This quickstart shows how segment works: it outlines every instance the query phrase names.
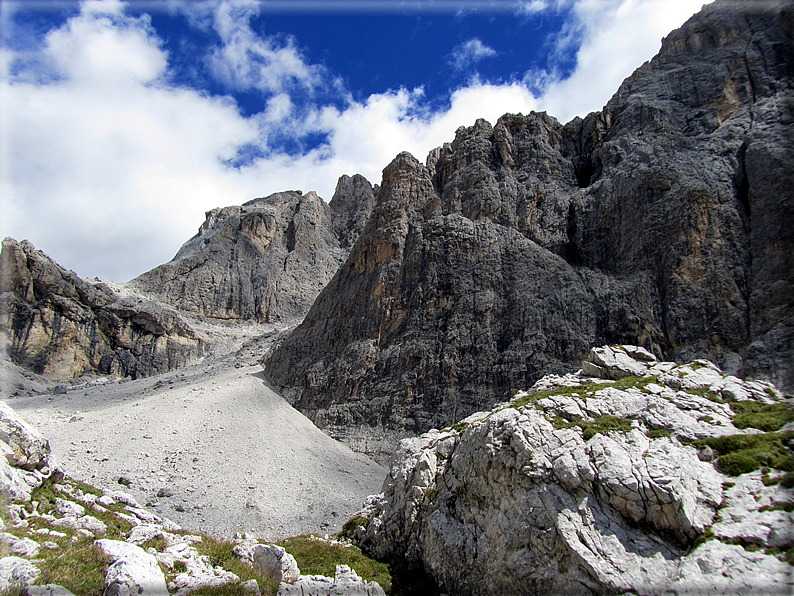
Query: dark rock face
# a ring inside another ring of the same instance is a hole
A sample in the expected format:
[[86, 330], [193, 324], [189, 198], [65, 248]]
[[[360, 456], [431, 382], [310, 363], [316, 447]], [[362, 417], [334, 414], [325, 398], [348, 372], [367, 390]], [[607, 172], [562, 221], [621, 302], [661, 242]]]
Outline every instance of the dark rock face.
[[574, 369], [592, 345], [631, 342], [667, 359], [711, 358], [729, 372], [770, 380], [789, 390], [794, 386], [794, 184], [794, 177], [793, 8], [789, 2], [715, 2], [666, 38], [660, 54], [629, 77], [603, 110], [563, 126], [546, 114], [504, 115], [493, 128], [485, 121], [458, 130], [454, 141], [430, 153], [425, 167], [404, 153], [385, 169], [376, 208], [347, 261], [318, 298], [303, 323], [263, 361], [268, 379], [321, 427], [374, 455], [378, 438], [390, 438], [446, 425], [503, 399], [547, 373]]
[[312, 191], [304, 195], [298, 191], [283, 192], [235, 206], [211, 210], [196, 236], [184, 244], [173, 260], [134, 279], [133, 285], [182, 310], [217, 319], [232, 320], [255, 320], [261, 323], [289, 321], [304, 316], [318, 293], [331, 278], [349, 252], [374, 204], [373, 189], [366, 179], [359, 175], [340, 178], [333, 200], [328, 205]]
[[195, 361], [207, 352], [208, 346], [176, 312], [158, 303], [135, 296], [120, 296], [102, 282], [85, 280], [61, 267], [27, 241], [19, 243], [7, 237], [3, 242], [0, 257], [0, 326], [11, 360], [18, 364], [53, 379], [68, 379], [90, 372], [122, 376], [143, 377], [173, 369]]

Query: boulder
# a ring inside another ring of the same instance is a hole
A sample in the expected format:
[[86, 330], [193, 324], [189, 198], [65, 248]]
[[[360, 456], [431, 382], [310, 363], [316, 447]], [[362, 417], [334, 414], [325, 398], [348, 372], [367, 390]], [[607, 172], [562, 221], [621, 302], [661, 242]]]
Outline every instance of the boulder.
[[10, 593], [14, 590], [24, 591], [28, 586], [34, 582], [41, 572], [30, 562], [22, 558], [14, 556], [0, 557], [0, 593]]
[[323, 576], [301, 576], [293, 583], [281, 583], [276, 596], [385, 596], [384, 590], [375, 582], [368, 582], [361, 579], [356, 572], [346, 565], [337, 565], [334, 578]]
[[[784, 471], [757, 471], [730, 478], [720, 470], [720, 460], [684, 443], [695, 439], [761, 433], [757, 428], [738, 428], [732, 421], [739, 413], [718, 398], [719, 388], [729, 381], [761, 406], [772, 400], [778, 411], [793, 407], [787, 400], [720, 373], [716, 366], [700, 362], [681, 364], [629, 357], [632, 350], [619, 348], [624, 357], [599, 360], [606, 377], [589, 378], [584, 375], [550, 376], [509, 402], [472, 415], [450, 428], [403, 440], [381, 494], [372, 497], [358, 515], [363, 520], [352, 539], [376, 558], [402, 557], [422, 565], [443, 591], [460, 595], [649, 593], [706, 593], [718, 585], [722, 593], [765, 592], [779, 585], [781, 593], [794, 588], [790, 567], [773, 554], [794, 547], [794, 514], [786, 509], [794, 497], [792, 489], [769, 481], [764, 474], [780, 479]], [[628, 378], [612, 373], [645, 366], [645, 376]], [[663, 378], [676, 379], [676, 387], [664, 384]], [[705, 387], [689, 388], [694, 379]], [[748, 545], [746, 550], [726, 542]]]
[[106, 573], [103, 596], [161, 596], [168, 593], [165, 577], [154, 556], [146, 552], [140, 547], [120, 541], [102, 539], [94, 543], [106, 554], [113, 559]]
[[285, 549], [276, 545], [256, 545], [253, 550], [253, 565], [256, 570], [266, 578], [274, 583], [287, 582], [292, 582], [298, 579], [300, 575], [300, 571], [293, 556], [286, 552]]

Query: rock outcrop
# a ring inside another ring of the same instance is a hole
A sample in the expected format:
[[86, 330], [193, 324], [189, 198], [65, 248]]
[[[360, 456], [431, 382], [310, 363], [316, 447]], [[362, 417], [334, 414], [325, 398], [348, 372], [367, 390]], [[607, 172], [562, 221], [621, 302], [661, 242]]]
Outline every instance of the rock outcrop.
[[[651, 359], [635, 349], [604, 348], [591, 355], [607, 376], [622, 379], [606, 381], [580, 373], [545, 377], [532, 389], [488, 412], [477, 413], [450, 428], [403, 440], [382, 494], [371, 497], [357, 519], [356, 541], [376, 557], [402, 557], [421, 563], [444, 591], [456, 594], [615, 594], [790, 593], [794, 585], [791, 563], [794, 559], [794, 515], [791, 511], [794, 462], [794, 405], [769, 384], [743, 381], [724, 374], [705, 360], [682, 365]], [[622, 375], [627, 364], [639, 375]]]
[[101, 280], [86, 280], [63, 268], [27, 241], [20, 242], [7, 238], [3, 242], [0, 260], [0, 331], [12, 362], [52, 379], [70, 379], [88, 372], [136, 378], [167, 371], [195, 361], [208, 353], [208, 345], [177, 312], [155, 301], [136, 295], [121, 295]]
[[344, 565], [337, 565], [334, 577], [311, 575], [300, 576], [294, 583], [281, 583], [276, 596], [385, 596], [384, 590], [376, 583], [362, 580], [355, 571]]
[[287, 191], [250, 201], [241, 205], [210, 210], [197, 235], [183, 245], [173, 260], [134, 279], [132, 285], [181, 310], [223, 320], [256, 320], [262, 324], [298, 320], [304, 316], [319, 292], [329, 281], [348, 254], [374, 204], [373, 188], [361, 175], [342, 176], [330, 203], [326, 203], [313, 192]]
[[291, 403], [336, 437], [383, 460], [399, 436], [444, 426], [506, 398], [546, 374], [573, 371], [593, 345], [631, 342], [666, 360], [709, 359], [735, 375], [772, 381], [786, 390], [794, 387], [794, 187], [790, 164], [794, 162], [792, 4], [785, 2], [716, 1], [664, 40], [660, 54], [629, 77], [602, 111], [563, 125], [545, 114], [505, 115], [493, 126], [484, 121], [459, 129], [453, 142], [431, 152], [424, 166], [408, 154], [400, 154], [384, 171], [375, 209], [347, 261], [320, 295], [302, 324], [263, 360], [267, 377]]
[[51, 453], [49, 442], [38, 431], [23, 420], [4, 402], [0, 401], [0, 473], [0, 503], [16, 500], [29, 500], [32, 489], [40, 485], [54, 470], [50, 457]]

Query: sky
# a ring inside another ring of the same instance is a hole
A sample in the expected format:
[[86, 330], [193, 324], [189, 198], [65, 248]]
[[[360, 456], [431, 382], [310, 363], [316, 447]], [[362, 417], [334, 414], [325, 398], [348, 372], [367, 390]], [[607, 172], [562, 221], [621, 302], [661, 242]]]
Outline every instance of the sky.
[[80, 276], [126, 281], [172, 258], [181, 244], [194, 235], [210, 208], [237, 204], [283, 190], [313, 191], [330, 201], [339, 175], [359, 173], [379, 184], [383, 168], [401, 151], [409, 151], [423, 161], [430, 150], [454, 139], [456, 129], [484, 118], [493, 124], [503, 114], [544, 110], [562, 122], [601, 109], [627, 75], [658, 52], [662, 38], [700, 9], [704, 0], [128, 0], [0, 0], [0, 236], [26, 239]]

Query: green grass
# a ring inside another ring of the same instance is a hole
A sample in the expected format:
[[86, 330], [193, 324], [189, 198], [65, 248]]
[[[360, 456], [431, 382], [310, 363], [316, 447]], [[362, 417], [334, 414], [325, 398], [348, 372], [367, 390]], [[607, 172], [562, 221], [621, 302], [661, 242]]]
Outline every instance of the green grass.
[[703, 397], [713, 402], [718, 403], [727, 403], [717, 393], [711, 390], [707, 386], [702, 388], [694, 389], [686, 389], [685, 392], [694, 395], [698, 396]]
[[348, 547], [331, 543], [307, 535], [285, 539], [277, 543], [294, 557], [303, 575], [312, 575], [316, 574], [334, 577], [337, 565], [347, 565], [356, 571], [364, 580], [377, 582], [389, 594], [391, 590], [392, 578], [388, 564], [377, 561], [364, 555], [361, 550], [354, 546]]
[[153, 548], [159, 552], [163, 552], [169, 545], [167, 540], [162, 536], [157, 536], [147, 540], [140, 545], [145, 551], [149, 548]]
[[[115, 504], [108, 507], [106, 512], [95, 511], [89, 506], [84, 505], [86, 513], [104, 522], [107, 527], [105, 538], [120, 540], [133, 528], [131, 523], [118, 517], [117, 513], [127, 513], [125, 507], [119, 504]], [[42, 514], [51, 514], [55, 509], [55, 498], [67, 498], [65, 495], [56, 490], [52, 478], [47, 478], [41, 486], [33, 490], [31, 494], [31, 500], [39, 502], [38, 511]], [[62, 483], [69, 483], [80, 488], [84, 493], [103, 494], [89, 485], [66, 478]], [[37, 520], [31, 523], [45, 523]], [[49, 527], [44, 524], [37, 527]]]
[[733, 423], [738, 428], [754, 428], [768, 432], [775, 432], [790, 422], [794, 422], [794, 407], [786, 403], [765, 404], [755, 401], [749, 401], [733, 402], [730, 406], [736, 414], [733, 418]]
[[450, 428], [455, 431], [458, 432], [462, 433], [463, 432], [470, 426], [469, 423], [463, 422], [458, 422], [460, 423], [453, 424]]
[[664, 429], [653, 429], [648, 431], [647, 431], [646, 435], [651, 439], [655, 439], [667, 437], [671, 436], [668, 430]]
[[765, 506], [759, 509], [760, 512], [771, 511], [781, 511], [790, 512], [794, 511], [794, 502], [788, 501], [776, 501], [769, 505]]
[[358, 515], [351, 518], [345, 522], [339, 535], [347, 539], [353, 539], [356, 529], [360, 526], [366, 527], [368, 519]]
[[[248, 581], [252, 579], [256, 580], [263, 594], [275, 594], [278, 586], [269, 582], [252, 567], [235, 556], [232, 552], [237, 543], [202, 534], [202, 542], [194, 543], [194, 547], [200, 556], [207, 556], [212, 566], [218, 566], [238, 576], [241, 582]], [[195, 592], [195, 594], [239, 594], [239, 584], [233, 584], [210, 589], [206, 587], [201, 590], [209, 590]], [[234, 589], [237, 591], [227, 591]], [[217, 592], [212, 590], [222, 590]]]
[[694, 441], [693, 445], [700, 447], [707, 445], [716, 451], [720, 456], [717, 461], [721, 470], [729, 475], [736, 476], [758, 470], [765, 466], [773, 467], [786, 472], [794, 472], [794, 457], [784, 444], [794, 438], [794, 431], [785, 433], [767, 433], [755, 435], [732, 435], [705, 439]]
[[582, 395], [583, 394], [591, 394], [600, 389], [614, 386], [614, 382], [601, 383], [572, 387], [559, 387], [554, 389], [538, 391], [521, 397], [515, 400], [511, 403], [511, 407], [518, 408], [532, 404], [544, 398], [559, 396], [570, 396], [574, 394]]
[[58, 543], [60, 548], [56, 550], [42, 549], [37, 558], [37, 565], [41, 572], [35, 583], [42, 585], [51, 583], [60, 585], [69, 590], [77, 596], [84, 596], [92, 594], [100, 595], [103, 591], [106, 571], [111, 562], [111, 558], [103, 553], [100, 549], [93, 544], [94, 538], [82, 538], [72, 543], [68, 538], [58, 539], [48, 536], [44, 539]]

